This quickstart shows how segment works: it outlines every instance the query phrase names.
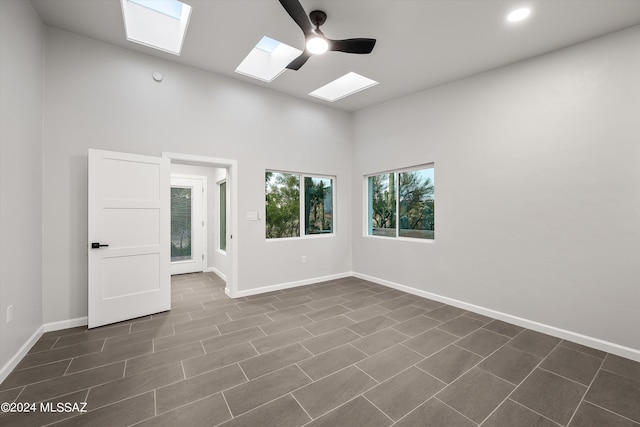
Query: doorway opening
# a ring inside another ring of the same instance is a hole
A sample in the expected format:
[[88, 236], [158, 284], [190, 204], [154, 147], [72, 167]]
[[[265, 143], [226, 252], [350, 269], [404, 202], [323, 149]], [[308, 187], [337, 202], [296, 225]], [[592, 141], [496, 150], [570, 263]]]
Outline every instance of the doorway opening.
[[[201, 271], [214, 272], [226, 282], [226, 294], [233, 298], [237, 293], [237, 253], [235, 249], [234, 238], [237, 232], [237, 225], [235, 221], [237, 209], [237, 160], [176, 153], [163, 153], [162, 157], [170, 160], [172, 176], [196, 176], [205, 177], [209, 185], [203, 185], [207, 189], [200, 190], [204, 195], [202, 203], [207, 205], [200, 210], [207, 213], [200, 221], [205, 224], [202, 240], [202, 252], [200, 256], [202, 263]], [[187, 263], [176, 259], [171, 263], [172, 274], [181, 274], [178, 272], [174, 273], [174, 266]], [[198, 257], [196, 253], [189, 255], [179, 255], [176, 251], [176, 256], [185, 256]], [[221, 248], [221, 242], [224, 242], [224, 248]], [[190, 224], [194, 224], [193, 217]], [[224, 185], [218, 185], [224, 181]], [[178, 233], [175, 240], [178, 241]], [[193, 229], [189, 231], [193, 234]]]

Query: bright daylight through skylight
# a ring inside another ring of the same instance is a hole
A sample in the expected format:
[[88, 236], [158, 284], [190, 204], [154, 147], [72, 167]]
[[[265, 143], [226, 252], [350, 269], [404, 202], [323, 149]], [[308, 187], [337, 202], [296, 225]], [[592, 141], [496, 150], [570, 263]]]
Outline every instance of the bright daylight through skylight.
[[192, 7], [177, 0], [121, 0], [127, 40], [178, 55], [180, 55]]
[[363, 90], [369, 88], [378, 84], [378, 82], [353, 72], [351, 72], [345, 75], [310, 93], [309, 95], [331, 102], [335, 101]]
[[271, 38], [264, 36], [250, 52], [236, 69], [235, 72], [267, 82], [271, 82], [283, 72], [288, 64], [303, 52]]

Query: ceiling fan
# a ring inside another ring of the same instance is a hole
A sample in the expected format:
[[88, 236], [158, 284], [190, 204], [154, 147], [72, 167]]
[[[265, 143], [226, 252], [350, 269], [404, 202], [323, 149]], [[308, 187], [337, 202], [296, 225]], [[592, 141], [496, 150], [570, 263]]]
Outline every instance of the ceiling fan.
[[[325, 37], [319, 27], [325, 23], [327, 16], [325, 12], [319, 10], [315, 10], [310, 13], [308, 18], [299, 0], [279, 0], [284, 8], [302, 30], [305, 37], [305, 49], [303, 53], [286, 66], [287, 69], [298, 70], [312, 55], [325, 53], [327, 51], [336, 51], [348, 53], [365, 54], [370, 54], [376, 44], [376, 39], [366, 38], [356, 38], [340, 40], [333, 40]], [[314, 30], [312, 24], [316, 27]]]

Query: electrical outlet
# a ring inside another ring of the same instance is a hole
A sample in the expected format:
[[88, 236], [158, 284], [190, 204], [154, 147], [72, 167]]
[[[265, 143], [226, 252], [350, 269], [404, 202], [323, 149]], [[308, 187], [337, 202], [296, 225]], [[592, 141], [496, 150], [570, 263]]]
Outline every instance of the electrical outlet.
[[13, 305], [9, 305], [6, 310], [6, 323], [8, 324], [12, 322], [13, 318]]
[[302, 264], [306, 264], [307, 262], [307, 258], [306, 256], [302, 256], [301, 258], [301, 262]]

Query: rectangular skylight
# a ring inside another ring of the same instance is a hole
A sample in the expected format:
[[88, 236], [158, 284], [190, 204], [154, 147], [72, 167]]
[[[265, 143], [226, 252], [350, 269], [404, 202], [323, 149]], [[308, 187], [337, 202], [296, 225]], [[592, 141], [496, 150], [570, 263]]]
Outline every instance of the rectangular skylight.
[[180, 55], [191, 11], [191, 6], [176, 0], [121, 0], [127, 40], [177, 55]]
[[271, 82], [283, 72], [288, 64], [302, 53], [302, 51], [270, 38], [265, 35], [250, 52], [235, 70], [238, 73], [267, 82]]
[[378, 84], [378, 82], [353, 72], [351, 72], [345, 75], [310, 93], [309, 95], [331, 102], [338, 100]]

